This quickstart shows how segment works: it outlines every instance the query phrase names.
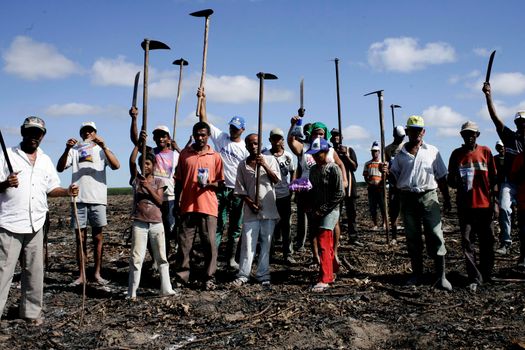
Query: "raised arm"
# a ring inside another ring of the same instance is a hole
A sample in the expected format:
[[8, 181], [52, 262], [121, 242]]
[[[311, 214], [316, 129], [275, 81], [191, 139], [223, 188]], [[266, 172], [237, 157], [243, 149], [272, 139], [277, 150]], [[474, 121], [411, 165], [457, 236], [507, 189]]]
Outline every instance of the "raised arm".
[[485, 82], [483, 86], [482, 90], [485, 95], [489, 114], [493, 122], [496, 127], [496, 130], [498, 133], [502, 131], [504, 127], [504, 124], [497, 114], [495, 107], [493, 103], [491, 92], [491, 87], [489, 82]]
[[200, 112], [199, 121], [208, 123], [206, 108], [206, 95], [203, 87], [202, 90], [199, 88], [198, 89], [197, 96], [201, 98], [200, 100], [201, 102], [200, 108]]
[[56, 170], [59, 172], [63, 172], [65, 169], [67, 165], [67, 161], [69, 153], [69, 152], [73, 146], [77, 143], [77, 139], [71, 138], [66, 142], [66, 147], [63, 153], [59, 159], [57, 163]]
[[131, 107], [130, 111], [129, 109], [129, 114], [131, 118], [130, 133], [130, 138], [133, 144], [137, 146], [138, 140], [138, 130], [137, 123], [138, 109], [135, 107]]
[[292, 131], [295, 125], [300, 118], [299, 116], [295, 116], [291, 118], [290, 126], [287, 137], [287, 143], [291, 151], [298, 157], [302, 155], [303, 149], [303, 144], [297, 140], [295, 136], [292, 135]]
[[136, 162], [139, 150], [139, 144], [135, 145], [130, 155], [129, 161], [130, 177], [131, 175], [130, 183], [134, 182], [133, 181], [137, 176], [137, 166]]

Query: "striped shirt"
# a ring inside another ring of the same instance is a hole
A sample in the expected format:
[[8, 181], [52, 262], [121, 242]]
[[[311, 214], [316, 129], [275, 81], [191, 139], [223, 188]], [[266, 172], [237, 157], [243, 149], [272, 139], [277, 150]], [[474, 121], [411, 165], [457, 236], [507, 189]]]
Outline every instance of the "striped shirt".
[[372, 160], [370, 160], [365, 163], [363, 171], [363, 176], [365, 180], [369, 187], [372, 186], [376, 187], [377, 186], [381, 186], [382, 184], [382, 174], [380, 171], [381, 162]]

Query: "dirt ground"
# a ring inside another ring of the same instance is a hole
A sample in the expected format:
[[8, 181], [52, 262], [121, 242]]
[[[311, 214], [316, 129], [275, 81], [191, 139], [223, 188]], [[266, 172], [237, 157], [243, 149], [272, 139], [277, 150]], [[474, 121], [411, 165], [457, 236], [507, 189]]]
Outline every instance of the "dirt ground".
[[317, 272], [309, 266], [310, 256], [308, 251], [295, 254], [298, 266], [283, 266], [279, 244], [272, 268], [272, 286], [269, 290], [255, 283], [241, 288], [232, 287], [227, 283], [234, 279], [234, 273], [226, 271], [222, 247], [217, 277], [218, 289], [204, 292], [197, 284], [182, 288], [179, 297], [158, 297], [159, 277], [148, 267], [144, 268], [138, 300], [133, 302], [124, 299], [127, 288], [129, 247], [127, 242], [131, 196], [111, 196], [108, 208], [109, 222], [106, 232], [103, 276], [111, 281], [109, 288], [102, 288], [88, 283], [84, 312], [82, 312], [82, 288], [69, 286], [77, 274], [73, 234], [69, 229], [69, 205], [65, 199], [54, 199], [50, 202], [51, 224], [48, 247], [49, 257], [44, 289], [45, 319], [41, 327], [30, 326], [18, 318], [17, 303], [20, 295], [19, 276], [15, 277], [0, 329], [0, 349], [159, 349], [208, 348], [218, 349], [236, 347], [255, 349], [494, 349], [525, 348], [525, 273], [516, 269], [517, 243], [511, 256], [497, 257], [495, 272], [498, 281], [481, 286], [475, 294], [468, 290], [455, 211], [443, 218], [448, 255], [448, 276], [455, 289], [449, 293], [432, 288], [431, 261], [426, 260], [427, 282], [417, 287], [405, 287], [410, 265], [403, 236], [396, 245], [386, 245], [384, 232], [370, 232], [371, 223], [367, 211], [365, 192], [360, 188], [358, 221], [360, 237], [365, 247], [354, 247], [343, 237], [340, 253], [352, 265], [339, 272], [334, 287], [321, 294], [313, 294], [310, 289]]

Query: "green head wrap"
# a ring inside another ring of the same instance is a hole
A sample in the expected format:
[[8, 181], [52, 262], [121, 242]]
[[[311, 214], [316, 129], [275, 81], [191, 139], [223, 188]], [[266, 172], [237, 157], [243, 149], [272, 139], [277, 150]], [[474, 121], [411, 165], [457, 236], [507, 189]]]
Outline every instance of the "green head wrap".
[[323, 129], [325, 133], [325, 138], [326, 140], [330, 140], [331, 136], [331, 134], [328, 130], [326, 125], [324, 123], [320, 122], [316, 122], [312, 124], [311, 125], [308, 131], [308, 134], [311, 136], [313, 130], [319, 129]]

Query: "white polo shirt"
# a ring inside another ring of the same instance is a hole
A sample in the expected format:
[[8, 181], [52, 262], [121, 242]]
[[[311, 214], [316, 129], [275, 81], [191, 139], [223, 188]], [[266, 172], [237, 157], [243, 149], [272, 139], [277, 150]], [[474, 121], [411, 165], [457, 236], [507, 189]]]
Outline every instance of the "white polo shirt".
[[414, 192], [424, 192], [438, 188], [437, 180], [446, 176], [448, 172], [447, 168], [437, 148], [431, 145], [423, 143], [415, 156], [406, 151], [404, 146], [393, 160], [390, 168], [390, 172], [396, 180], [396, 186], [399, 190]]
[[[30, 234], [39, 230], [43, 227], [48, 209], [47, 198], [47, 194], [60, 186], [60, 180], [51, 159], [39, 148], [37, 150], [37, 155], [34, 167], [30, 162], [25, 152], [21, 151], [20, 146], [8, 148], [7, 150], [14, 172], [18, 172], [19, 187], [15, 188], [10, 187], [4, 192], [0, 192], [0, 227], [11, 232], [22, 234], [26, 233]], [[6, 181], [9, 174], [7, 163], [2, 152], [0, 155], [0, 182]]]
[[246, 148], [244, 138], [239, 142], [231, 141], [229, 134], [221, 131], [221, 130], [209, 123], [211, 132], [211, 138], [214, 144], [216, 150], [221, 156], [223, 163], [224, 170], [225, 186], [232, 189], [235, 188], [237, 173], [237, 169], [240, 162], [248, 157], [249, 153]]

